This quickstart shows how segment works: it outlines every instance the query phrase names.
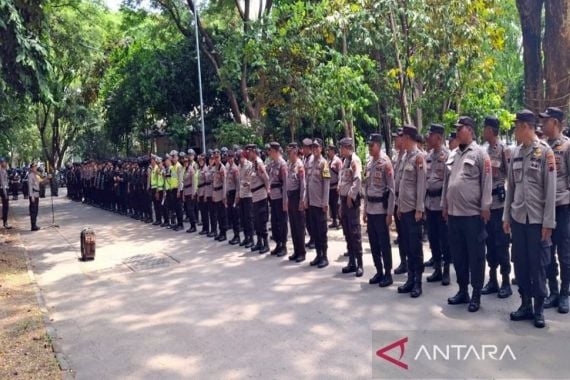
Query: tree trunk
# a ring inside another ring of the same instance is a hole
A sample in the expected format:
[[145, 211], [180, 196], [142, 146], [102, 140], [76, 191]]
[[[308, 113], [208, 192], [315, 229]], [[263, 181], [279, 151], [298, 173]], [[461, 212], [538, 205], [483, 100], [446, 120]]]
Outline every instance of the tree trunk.
[[544, 62], [545, 94], [545, 106], [552, 106], [559, 107], [568, 113], [570, 100], [570, 0], [547, 0], [545, 3], [545, 33], [543, 42]]
[[393, 42], [395, 50], [395, 57], [397, 65], [398, 71], [399, 89], [399, 93], [401, 110], [402, 124], [412, 124], [410, 114], [406, 88], [406, 82], [404, 68], [401, 59], [400, 55], [399, 40], [399, 35], [395, 21], [394, 15], [392, 10], [390, 10], [389, 15], [390, 27], [391, 29]]
[[525, 82], [525, 107], [535, 112], [542, 112], [544, 109], [544, 97], [543, 72], [541, 50], [541, 19], [543, 0], [517, 0], [517, 6], [520, 18], [523, 37], [524, 80]]

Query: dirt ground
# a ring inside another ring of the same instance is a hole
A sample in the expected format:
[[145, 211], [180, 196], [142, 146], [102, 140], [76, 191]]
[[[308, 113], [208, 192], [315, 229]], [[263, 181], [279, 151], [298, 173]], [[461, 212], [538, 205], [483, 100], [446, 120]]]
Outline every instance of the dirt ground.
[[55, 358], [51, 343], [42, 321], [42, 315], [38, 305], [34, 290], [34, 286], [28, 274], [24, 252], [16, 233], [0, 230], [0, 379], [62, 379], [62, 374]]

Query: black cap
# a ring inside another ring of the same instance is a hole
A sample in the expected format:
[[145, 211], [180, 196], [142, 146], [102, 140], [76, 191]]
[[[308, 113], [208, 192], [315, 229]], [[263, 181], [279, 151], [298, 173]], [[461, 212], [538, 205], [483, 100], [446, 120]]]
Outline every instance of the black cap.
[[432, 123], [430, 126], [429, 132], [431, 133], [435, 133], [439, 134], [444, 135], [445, 130], [444, 126], [440, 124]]
[[548, 107], [544, 113], [539, 113], [539, 117], [542, 118], [553, 118], [559, 120], [561, 123], [564, 119], [564, 112], [560, 109], [556, 107]]
[[417, 134], [415, 138], [415, 140], [416, 142], [421, 144], [425, 143], [425, 139], [423, 135], [419, 134]]
[[352, 138], [346, 137], [342, 139], [341, 138], [340, 143], [339, 141], [340, 146], [349, 147], [354, 147], [354, 142]]
[[405, 135], [406, 135], [414, 139], [416, 138], [417, 134], [417, 129], [415, 126], [411, 125], [404, 125], [402, 130], [402, 134]]
[[309, 138], [306, 138], [302, 140], [302, 144], [305, 146], [309, 147], [312, 146], [313, 142], [314, 141]]
[[457, 136], [456, 132], [451, 132], [449, 136], [449, 140], [452, 140], [456, 138]]
[[515, 122], [527, 122], [533, 124], [537, 121], [533, 112], [527, 109], [523, 109], [523, 110], [516, 113]]
[[299, 147], [297, 143], [295, 142], [291, 142], [290, 144], [289, 142], [287, 149], [289, 150], [294, 149], [298, 149]]
[[374, 143], [382, 143], [382, 138], [381, 134], [377, 133], [372, 133], [374, 134], [370, 134], [368, 138], [368, 142], [369, 144]]
[[256, 144], [249, 144], [245, 146], [245, 149], [248, 150], [256, 150], [257, 148]]
[[475, 129], [475, 123], [473, 119], [471, 117], [467, 116], [460, 116], [455, 125], [456, 128], [463, 126], [467, 126], [473, 128], [471, 129]]
[[269, 145], [270, 149], [277, 150], [278, 152], [281, 148], [280, 144], [277, 142], [271, 142]]
[[335, 145], [333, 144], [329, 144], [327, 147], [328, 150], [332, 150], [336, 152], [337, 149]]
[[498, 118], [495, 116], [487, 116], [486, 118], [485, 116], [484, 125], [486, 127], [490, 127], [494, 129], [498, 130], [500, 126], [500, 122]]
[[317, 146], [321, 147], [323, 146], [323, 142], [322, 139], [318, 138], [315, 138], [312, 143], [311, 145], [313, 146]]

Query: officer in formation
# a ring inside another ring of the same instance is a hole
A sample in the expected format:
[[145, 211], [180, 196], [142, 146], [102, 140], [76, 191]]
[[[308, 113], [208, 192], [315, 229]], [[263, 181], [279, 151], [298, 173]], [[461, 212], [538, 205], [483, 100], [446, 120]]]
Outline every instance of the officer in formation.
[[331, 176], [329, 194], [329, 202], [330, 216], [333, 222], [327, 227], [337, 229], [340, 225], [338, 215], [339, 204], [338, 199], [339, 193], [337, 189], [339, 181], [339, 174], [342, 168], [342, 163], [341, 159], [337, 156], [337, 149], [334, 144], [330, 144], [327, 149], [327, 157], [328, 163], [330, 170]]
[[0, 196], [2, 203], [2, 215], [3, 227], [6, 229], [11, 229], [11, 227], [8, 223], [9, 201], [9, 184], [8, 179], [7, 164], [6, 160], [2, 157], [0, 157]]
[[306, 183], [305, 176], [305, 168], [299, 154], [299, 148], [297, 143], [294, 142], [289, 144], [287, 149], [288, 157], [287, 174], [286, 189], [288, 201], [287, 208], [293, 246], [293, 254], [289, 256], [289, 260], [299, 263], [305, 261], [306, 257], [305, 236], [305, 226], [306, 216], [304, 207], [306, 194], [305, 187]]
[[271, 254], [280, 257], [287, 254], [287, 250], [286, 246], [288, 231], [287, 225], [288, 203], [287, 185], [288, 173], [288, 168], [287, 163], [282, 157], [280, 144], [276, 142], [271, 142], [269, 154], [271, 159], [267, 168], [269, 178], [270, 188], [269, 194], [271, 210], [271, 229], [276, 245], [275, 249], [271, 251]]
[[30, 172], [28, 182], [29, 205], [29, 209], [31, 225], [31, 231], [37, 231], [41, 229], [37, 224], [37, 219], [39, 208], [40, 188], [40, 184], [44, 184], [49, 182], [51, 180], [51, 176], [44, 178], [41, 177], [38, 172], [36, 163], [32, 163], [30, 166]]

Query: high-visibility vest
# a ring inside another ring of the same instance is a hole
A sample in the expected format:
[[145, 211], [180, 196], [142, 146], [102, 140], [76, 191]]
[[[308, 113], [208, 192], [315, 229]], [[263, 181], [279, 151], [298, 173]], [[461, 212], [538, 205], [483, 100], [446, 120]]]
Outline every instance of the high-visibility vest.
[[172, 165], [170, 168], [170, 173], [171, 175], [169, 179], [169, 189], [178, 189], [179, 184], [178, 177], [178, 162], [176, 165]]
[[158, 188], [160, 173], [158, 166], [152, 168], [151, 173], [150, 183], [151, 185], [151, 189], [156, 189]]
[[157, 189], [161, 191], [164, 190], [165, 186], [165, 180], [163, 176], [162, 175], [160, 167], [157, 167], [157, 171], [156, 169], [157, 175]]

